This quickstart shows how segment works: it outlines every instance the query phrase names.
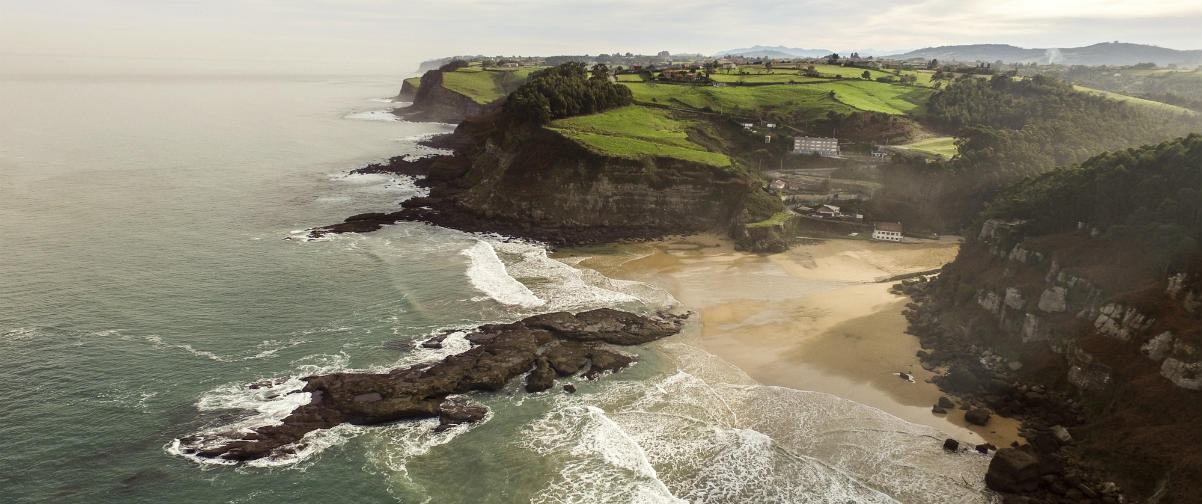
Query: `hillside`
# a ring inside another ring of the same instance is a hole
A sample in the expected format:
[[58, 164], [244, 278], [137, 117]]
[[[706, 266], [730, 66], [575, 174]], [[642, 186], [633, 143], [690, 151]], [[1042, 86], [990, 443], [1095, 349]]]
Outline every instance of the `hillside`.
[[926, 365], [950, 368], [938, 384], [1000, 414], [1021, 416], [1030, 446], [1023, 451], [1036, 458], [1049, 476], [1022, 481], [994, 478], [994, 489], [1028, 494], [1041, 503], [1077, 484], [1101, 494], [1105, 481], [1114, 481], [1130, 501], [1191, 502], [1202, 490], [1202, 468], [1194, 450], [1202, 441], [1196, 421], [1202, 413], [1202, 195], [1202, 136], [1190, 137], [1096, 156], [1077, 166], [1061, 168], [1009, 187], [976, 219], [959, 254], [929, 286], [920, 283], [907, 288], [919, 302], [908, 315], [912, 331], [922, 339]]
[[910, 59], [971, 62], [1038, 63], [1045, 64], [1084, 65], [1133, 65], [1139, 63], [1154, 63], [1158, 65], [1169, 65], [1194, 66], [1202, 64], [1202, 50], [1177, 50], [1148, 45], [1117, 43], [1101, 43], [1083, 47], [1069, 48], [1024, 48], [1002, 44], [983, 44], [944, 46], [926, 48], [885, 57], [892, 59], [905, 60]]
[[1082, 92], [1057, 80], [1039, 76], [1022, 80], [999, 75], [991, 79], [960, 79], [929, 98], [923, 122], [932, 129], [954, 135], [956, 156], [949, 160], [897, 157], [882, 173], [886, 189], [872, 204], [880, 215], [894, 215], [910, 228], [947, 232], [957, 230], [1005, 185], [1062, 166], [1074, 164], [1106, 150], [1122, 149], [1202, 131], [1202, 115], [1174, 108], [1115, 100], [1090, 92]]
[[758, 58], [773, 58], [788, 59], [802, 57], [823, 57], [834, 52], [826, 49], [815, 49], [793, 48], [782, 46], [765, 46], [758, 45], [747, 48], [732, 49], [716, 52], [714, 56], [740, 56]]

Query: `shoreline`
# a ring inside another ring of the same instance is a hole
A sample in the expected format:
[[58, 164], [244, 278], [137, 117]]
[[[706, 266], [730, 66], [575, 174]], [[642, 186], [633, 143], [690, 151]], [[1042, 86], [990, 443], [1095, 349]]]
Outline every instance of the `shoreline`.
[[[901, 244], [855, 240], [828, 240], [815, 244], [795, 246], [786, 252], [767, 256], [735, 251], [731, 239], [715, 234], [699, 234], [596, 249], [566, 249], [556, 253], [559, 258], [572, 258], [578, 266], [593, 269], [611, 278], [648, 282], [669, 292], [688, 310], [695, 312], [700, 323], [681, 333], [685, 343], [701, 348], [740, 369], [761, 384], [827, 393], [870, 406], [912, 423], [930, 426], [963, 443], [989, 443], [1001, 447], [1020, 440], [1018, 420], [994, 416], [986, 426], [969, 425], [961, 408], [950, 408], [947, 415], [936, 415], [930, 410], [945, 393], [928, 380], [936, 374], [924, 368], [916, 355], [920, 349], [919, 338], [906, 333], [907, 323], [903, 313], [909, 297], [889, 292], [894, 277], [931, 271], [954, 259], [959, 244], [953, 242]], [[898, 371], [912, 375], [914, 383], [898, 377]]]

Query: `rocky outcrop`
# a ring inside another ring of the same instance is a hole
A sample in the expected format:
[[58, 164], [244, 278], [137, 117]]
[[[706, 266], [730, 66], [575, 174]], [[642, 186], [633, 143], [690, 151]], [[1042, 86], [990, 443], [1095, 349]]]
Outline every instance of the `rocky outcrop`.
[[491, 232], [538, 240], [558, 247], [633, 239], [650, 239], [672, 234], [686, 234], [707, 231], [731, 232], [744, 222], [763, 220], [784, 208], [780, 201], [763, 192], [758, 179], [742, 170], [664, 157], [632, 159], [599, 155], [552, 131], [527, 125], [505, 125], [504, 120], [494, 117], [465, 121], [447, 143], [455, 148], [455, 155], [416, 161], [398, 161], [396, 173], [423, 173], [418, 183], [430, 189], [429, 196], [405, 201], [401, 211], [355, 215], [342, 223], [315, 229], [309, 235], [315, 237], [327, 233], [370, 231], [398, 221], [420, 221], [471, 232]]
[[404, 101], [411, 102], [415, 100], [418, 88], [407, 78], [403, 83], [398, 95], [393, 98], [394, 101]]
[[1129, 492], [1126, 498], [1145, 499], [1155, 496], [1162, 502], [1188, 502], [1199, 493], [1202, 471], [1187, 447], [1202, 443], [1197, 424], [1202, 415], [1198, 390], [1202, 388], [1201, 320], [1191, 304], [1202, 281], [1188, 273], [1168, 275], [1130, 260], [1115, 260], [1114, 253], [1134, 253], [1083, 224], [1081, 231], [1027, 237], [1022, 221], [991, 221], [982, 226], [978, 238], [963, 245], [958, 257], [931, 282], [899, 283], [894, 290], [914, 297], [905, 314], [924, 349], [918, 354], [927, 370], [948, 369], [933, 379], [943, 390], [961, 395], [959, 401], [970, 413], [981, 407], [1022, 421], [1022, 434], [1029, 443], [1012, 451], [999, 451], [990, 468], [989, 487], [1022, 496], [1006, 499], [1017, 502], [1119, 502], [1121, 491]]
[[408, 419], [439, 416], [441, 429], [482, 419], [488, 410], [447, 396], [475, 391], [497, 391], [515, 377], [533, 370], [526, 383], [528, 391], [540, 391], [550, 389], [555, 380], [550, 361], [539, 354], [554, 347], [560, 362], [580, 363], [575, 369], [563, 368], [574, 373], [586, 363], [592, 363], [583, 376], [589, 380], [631, 365], [635, 358], [602, 347], [606, 345], [638, 345], [674, 334], [680, 329], [684, 317], [665, 314], [652, 318], [610, 309], [600, 309], [576, 314], [550, 313], [507, 324], [492, 324], [481, 326], [466, 337], [474, 347], [433, 364], [422, 364], [381, 373], [340, 373], [306, 377], [303, 392], [310, 393], [310, 402], [297, 408], [277, 425], [264, 425], [245, 432], [222, 432], [179, 438], [181, 452], [205, 458], [244, 461], [293, 453], [303, 445], [306, 434], [345, 423], [369, 425]]
[[[499, 109], [500, 102], [481, 104], [469, 97], [451, 90], [443, 86], [443, 70], [430, 70], [421, 77], [420, 83], [412, 97], [412, 105], [394, 110], [393, 113], [407, 120], [431, 122], [458, 123], [469, 117], [482, 115]], [[401, 94], [405, 94], [405, 88], [403, 83]]]
[[986, 483], [990, 488], [1000, 492], [1017, 493], [1034, 491], [1039, 486], [1041, 473], [1038, 458], [1023, 450], [1016, 448], [1004, 448], [997, 451], [991, 460], [986, 475]]

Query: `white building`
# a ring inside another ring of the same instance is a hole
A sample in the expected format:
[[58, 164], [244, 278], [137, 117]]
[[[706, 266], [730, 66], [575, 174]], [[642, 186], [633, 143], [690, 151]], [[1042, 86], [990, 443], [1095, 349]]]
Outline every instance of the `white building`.
[[840, 156], [838, 141], [836, 138], [822, 137], [810, 137], [804, 136], [795, 138], [793, 152], [799, 154], [810, 154], [814, 153], [825, 156]]
[[874, 224], [874, 230], [872, 236], [873, 239], [879, 240], [900, 242], [902, 237], [902, 224], [899, 222], [878, 222]]

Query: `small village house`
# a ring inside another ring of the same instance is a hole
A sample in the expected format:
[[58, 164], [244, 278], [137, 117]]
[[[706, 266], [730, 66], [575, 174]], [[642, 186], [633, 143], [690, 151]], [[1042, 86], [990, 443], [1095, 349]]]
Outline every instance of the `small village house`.
[[785, 189], [787, 185], [786, 182], [780, 179], [775, 179], [769, 186], [770, 189], [776, 191], [780, 191]]
[[902, 224], [899, 222], [875, 222], [872, 238], [878, 240], [900, 242], [902, 237]]
[[842, 216], [842, 214], [839, 207], [834, 205], [825, 204], [818, 207], [814, 212], [821, 217], [826, 218], [836, 218]]

